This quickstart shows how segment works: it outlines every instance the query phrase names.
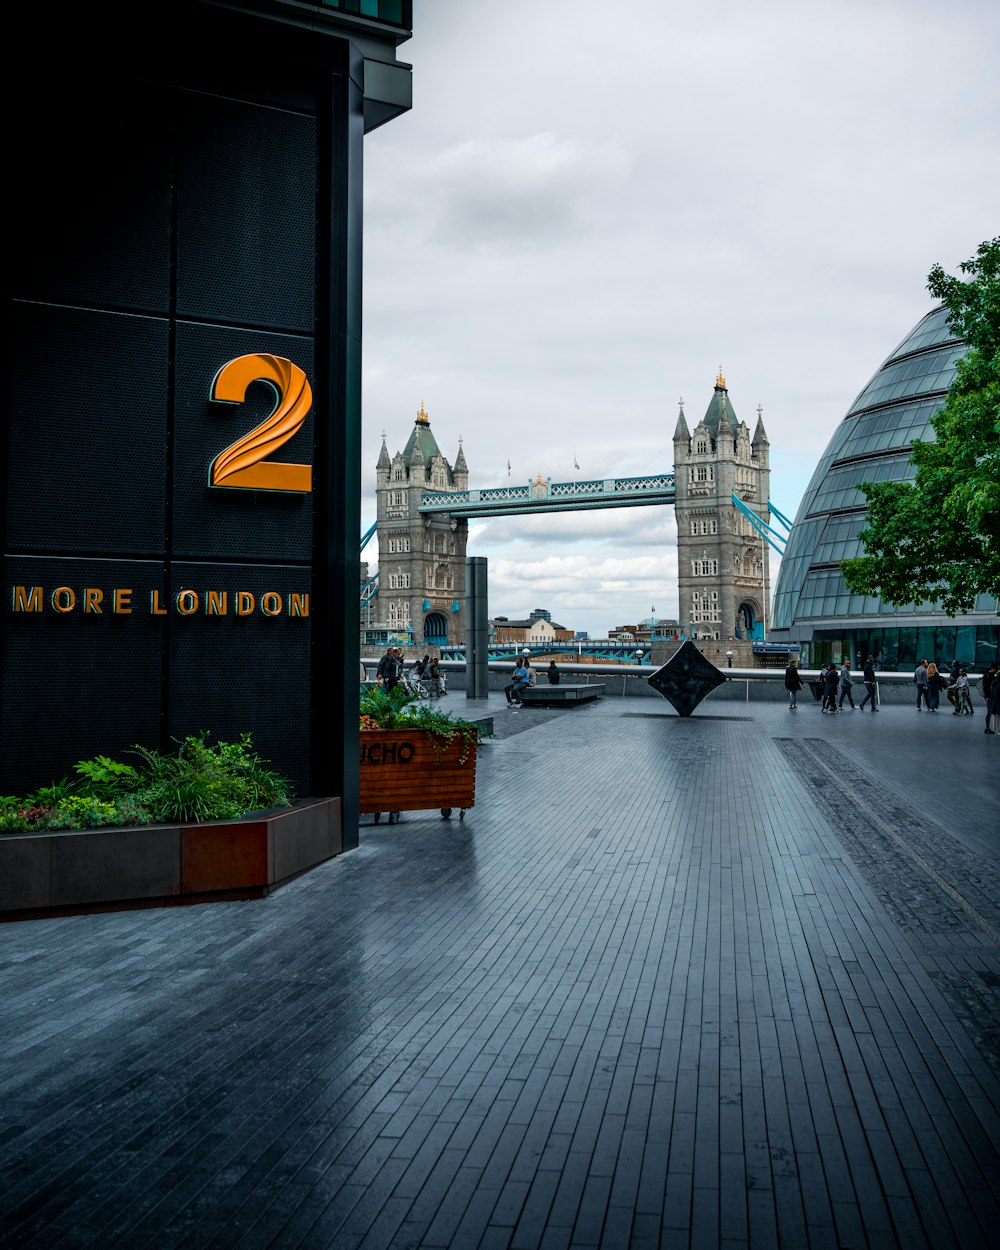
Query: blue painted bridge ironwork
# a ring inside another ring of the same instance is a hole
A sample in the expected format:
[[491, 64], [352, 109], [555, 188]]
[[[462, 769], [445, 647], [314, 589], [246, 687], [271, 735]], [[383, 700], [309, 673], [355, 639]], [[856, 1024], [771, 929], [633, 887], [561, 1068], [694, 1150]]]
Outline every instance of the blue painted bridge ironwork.
[[554, 483], [539, 477], [527, 485], [444, 493], [426, 493], [421, 496], [418, 512], [445, 514], [458, 518], [468, 518], [562, 511], [597, 509], [675, 503], [675, 476], [673, 472], [634, 478], [612, 478], [600, 480]]

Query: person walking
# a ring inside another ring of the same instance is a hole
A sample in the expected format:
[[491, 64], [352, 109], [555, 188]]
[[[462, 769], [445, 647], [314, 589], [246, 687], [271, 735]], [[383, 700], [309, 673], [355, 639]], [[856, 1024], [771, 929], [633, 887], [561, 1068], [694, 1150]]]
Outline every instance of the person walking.
[[398, 684], [402, 667], [402, 652], [400, 648], [390, 646], [380, 660], [376, 672], [376, 676], [386, 690], [390, 691]]
[[851, 710], [856, 710], [856, 706], [853, 699], [852, 684], [852, 676], [848, 662], [845, 660], [841, 666], [839, 676], [839, 698], [838, 711], [842, 711], [845, 698], [847, 698], [850, 704]]
[[560, 672], [554, 660], [551, 660], [548, 666], [547, 675], [549, 684], [554, 686], [560, 684]]
[[824, 711], [834, 714], [838, 712], [836, 703], [839, 680], [838, 670], [833, 663], [828, 663], [824, 678]]
[[944, 679], [934, 662], [929, 662], [926, 672], [927, 687], [926, 692], [928, 710], [934, 712], [938, 711], [941, 690], [944, 684]]
[[917, 695], [917, 710], [920, 711], [922, 702], [929, 710], [927, 680], [928, 666], [928, 660], [922, 659], [919, 663], [914, 673], [914, 681], [916, 685]]
[[870, 699], [872, 712], [877, 712], [878, 708], [876, 704], [877, 684], [875, 667], [873, 657], [868, 656], [863, 669], [863, 679], [866, 690], [866, 694], [860, 705], [860, 710], [864, 710], [866, 704]]
[[947, 674], [942, 674], [945, 681], [945, 694], [953, 709], [953, 714], [960, 714], [960, 698], [957, 687], [958, 679], [961, 671], [957, 660], [953, 660]]
[[512, 673], [512, 680], [504, 689], [508, 707], [520, 708], [522, 706], [519, 696], [521, 691], [529, 685], [529, 671], [523, 659], [518, 659]]
[[796, 660], [792, 659], [785, 671], [784, 684], [785, 688], [788, 692], [789, 706], [789, 711], [794, 713], [797, 709], [797, 694], [803, 687]]
[[990, 726], [992, 716], [991, 707], [991, 698], [994, 687], [997, 685], [998, 667], [995, 663], [990, 665], [983, 675], [982, 680], [982, 689], [986, 707], [986, 724], [984, 732], [993, 735], [994, 731]]
[[424, 669], [424, 681], [427, 686], [430, 697], [441, 697], [441, 679], [439, 663], [437, 658], [431, 658], [428, 662]]
[[956, 714], [963, 715], [974, 715], [967, 672], [964, 668], [960, 668], [958, 677], [955, 683], [957, 710]]
[[987, 712], [990, 719], [987, 723], [986, 733], [994, 733], [997, 731], [990, 727], [990, 723], [997, 725], [1000, 718], [1000, 673], [994, 671], [987, 708]]

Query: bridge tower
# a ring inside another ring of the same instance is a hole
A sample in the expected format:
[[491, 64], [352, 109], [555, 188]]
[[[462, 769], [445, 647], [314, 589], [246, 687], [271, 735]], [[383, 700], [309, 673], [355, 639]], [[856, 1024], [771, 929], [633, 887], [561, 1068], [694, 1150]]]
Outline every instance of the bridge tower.
[[765, 522], [769, 521], [769, 446], [760, 410], [752, 441], [746, 424], [736, 418], [721, 369], [705, 417], [689, 433], [682, 401], [674, 437], [675, 505], [678, 541], [679, 618], [684, 636], [695, 640], [764, 639], [770, 591], [767, 548], [749, 522], [732, 503], [733, 492]]
[[402, 632], [412, 632], [414, 646], [432, 647], [465, 640], [465, 565], [468, 521], [441, 515], [422, 515], [418, 510], [423, 492], [448, 493], [468, 490], [468, 471], [461, 442], [453, 468], [441, 453], [432, 432], [429, 417], [422, 404], [404, 450], [389, 458], [385, 434], [376, 467], [377, 529], [379, 560], [379, 625]]

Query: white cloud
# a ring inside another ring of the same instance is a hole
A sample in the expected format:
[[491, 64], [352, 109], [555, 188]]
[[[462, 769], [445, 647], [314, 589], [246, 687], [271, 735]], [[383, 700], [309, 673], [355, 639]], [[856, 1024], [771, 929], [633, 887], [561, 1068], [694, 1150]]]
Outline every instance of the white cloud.
[[[945, 9], [926, 0], [844, 0], [832, 10], [781, 0], [682, 6], [634, 0], [624, 21], [601, 0], [505, 0], [503, 7], [435, 0], [415, 5], [415, 38], [400, 50], [414, 64], [414, 109], [366, 138], [363, 491], [368, 524], [374, 515], [374, 467], [385, 428], [391, 453], [404, 445], [422, 400], [443, 453], [453, 460], [462, 435], [473, 486], [501, 485], [510, 458], [513, 480], [572, 480], [574, 452], [584, 477], [670, 470], [678, 396], [696, 418], [705, 409], [721, 362], [738, 416], [751, 423], [760, 402], [772, 447], [772, 498], [793, 516], [816, 463], [853, 398], [889, 352], [930, 307], [925, 274], [937, 260], [953, 270], [995, 231], [1000, 189], [994, 130], [1000, 96], [992, 49], [1000, 43], [1000, 6], [961, 0]], [[669, 566], [675, 532], [653, 509], [492, 521], [474, 529], [469, 551], [490, 558], [492, 605], [503, 560], [643, 560], [661, 543]], [[554, 580], [551, 602], [513, 595], [510, 614], [537, 605], [593, 634], [656, 609], [676, 615], [676, 582], [651, 597], [638, 567], [629, 566], [637, 584], [599, 593], [584, 575], [573, 588]]]

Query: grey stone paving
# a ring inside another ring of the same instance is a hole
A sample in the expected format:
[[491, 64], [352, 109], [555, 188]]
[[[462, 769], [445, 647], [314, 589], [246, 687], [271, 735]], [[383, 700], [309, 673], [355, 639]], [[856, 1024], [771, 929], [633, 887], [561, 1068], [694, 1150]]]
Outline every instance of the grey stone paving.
[[482, 751], [476, 803], [464, 822], [405, 812], [397, 826], [363, 824], [361, 847], [260, 901], [26, 922], [1, 926], [0, 1245], [24, 1247], [237, 1247], [242, 1250], [344, 1247], [808, 1247], [986, 1247], [1000, 1245], [1000, 994], [1000, 739], [983, 736], [981, 722], [887, 706], [877, 715], [707, 701], [689, 721], [650, 701], [610, 698], [580, 708], [507, 712], [491, 697], [499, 734]]

